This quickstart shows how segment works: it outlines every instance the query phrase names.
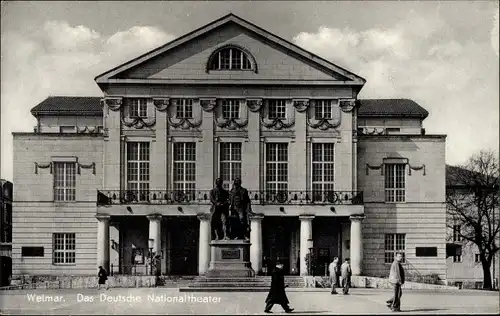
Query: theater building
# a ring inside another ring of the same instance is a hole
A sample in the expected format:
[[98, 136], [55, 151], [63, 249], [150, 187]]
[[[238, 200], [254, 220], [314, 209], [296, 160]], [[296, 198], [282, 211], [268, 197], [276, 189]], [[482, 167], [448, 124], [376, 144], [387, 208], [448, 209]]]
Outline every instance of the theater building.
[[[251, 260], [253, 268], [260, 273], [279, 259], [291, 275], [324, 274], [326, 265], [333, 257], [350, 258], [354, 275], [386, 276], [396, 251], [404, 252], [407, 266], [422, 274], [437, 274], [444, 280], [446, 276], [445, 135], [426, 135], [422, 125], [429, 113], [413, 101], [405, 99], [360, 100], [358, 95], [366, 80], [236, 16], [230, 14], [96, 77], [95, 81], [102, 91], [101, 97], [49, 97], [31, 110], [38, 122], [33, 133], [14, 133], [14, 167], [15, 197], [13, 257], [14, 274], [94, 274], [98, 265], [112, 268], [115, 273], [132, 274], [146, 273], [150, 250], [161, 257], [161, 272], [167, 275], [204, 275], [210, 262], [209, 192], [218, 176], [229, 189], [233, 178], [241, 177], [243, 186], [249, 190], [255, 215], [251, 220]], [[22, 256], [24, 247], [42, 247], [37, 256]], [[308, 269], [307, 254], [314, 254], [315, 268]]]

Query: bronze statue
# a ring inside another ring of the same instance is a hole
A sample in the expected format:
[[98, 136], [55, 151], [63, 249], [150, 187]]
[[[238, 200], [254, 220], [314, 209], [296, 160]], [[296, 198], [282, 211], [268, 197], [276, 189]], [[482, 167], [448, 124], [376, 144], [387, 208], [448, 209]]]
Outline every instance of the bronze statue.
[[234, 239], [242, 239], [249, 240], [250, 234], [250, 226], [249, 215], [254, 214], [251, 208], [251, 203], [248, 191], [241, 186], [241, 179], [235, 178], [233, 183], [233, 187], [230, 192], [229, 197], [231, 215], [233, 215], [233, 218], [236, 217], [231, 224], [231, 237]]
[[222, 187], [222, 180], [218, 177], [215, 182], [215, 188], [210, 191], [210, 200], [212, 204], [210, 211], [211, 213], [211, 228], [212, 240], [229, 239], [229, 236], [227, 228], [229, 213], [229, 192]]

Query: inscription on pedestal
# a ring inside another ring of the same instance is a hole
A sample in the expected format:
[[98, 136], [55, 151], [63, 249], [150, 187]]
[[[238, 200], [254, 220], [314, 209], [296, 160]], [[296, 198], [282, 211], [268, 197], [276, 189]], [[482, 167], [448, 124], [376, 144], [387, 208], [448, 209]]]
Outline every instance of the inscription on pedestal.
[[234, 249], [236, 250], [221, 250], [221, 255], [222, 259], [240, 259], [240, 250], [238, 249]]

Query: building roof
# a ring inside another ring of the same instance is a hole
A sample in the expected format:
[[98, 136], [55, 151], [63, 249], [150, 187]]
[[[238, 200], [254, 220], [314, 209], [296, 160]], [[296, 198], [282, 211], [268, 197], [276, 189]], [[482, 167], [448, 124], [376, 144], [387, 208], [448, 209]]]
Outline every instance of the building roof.
[[262, 37], [283, 48], [296, 54], [306, 59], [320, 67], [332, 71], [341, 75], [346, 78], [349, 84], [362, 86], [366, 83], [365, 79], [339, 66], [304, 49], [278, 36], [273, 34], [266, 30], [232, 13], [226, 15], [180, 37], [136, 58], [131, 60], [95, 77], [96, 84], [107, 83], [112, 79], [119, 80], [114, 77], [127, 70], [137, 66], [161, 54], [164, 54], [173, 49], [187, 42], [192, 41], [224, 25], [231, 24], [235, 24]]
[[40, 103], [31, 110], [32, 115], [37, 116], [42, 114], [61, 115], [75, 115], [79, 116], [82, 115], [101, 116], [102, 114], [101, 97], [58, 96], [50, 96]]
[[416, 117], [424, 119], [429, 115], [428, 111], [423, 108], [412, 100], [408, 99], [364, 99], [359, 101], [358, 117]]
[[[72, 115], [81, 116], [85, 115], [98, 116], [102, 115], [101, 97], [85, 97], [63, 96], [50, 96], [40, 103], [30, 111], [35, 116], [46, 114], [53, 115]], [[406, 99], [364, 99], [358, 101], [360, 105], [358, 112], [358, 117], [418, 117], [423, 119], [428, 116], [428, 112], [412, 100]]]

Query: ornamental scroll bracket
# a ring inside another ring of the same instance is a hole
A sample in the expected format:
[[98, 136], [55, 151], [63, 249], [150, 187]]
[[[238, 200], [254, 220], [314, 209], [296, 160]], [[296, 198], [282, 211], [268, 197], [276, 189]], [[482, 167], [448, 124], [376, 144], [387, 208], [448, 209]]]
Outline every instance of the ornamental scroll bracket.
[[78, 169], [78, 174], [81, 175], [81, 169], [92, 169], [92, 174], [95, 175], [96, 173], [96, 169], [94, 161], [93, 163], [89, 164], [85, 164], [77, 163]]
[[207, 98], [203, 98], [199, 100], [201, 108], [206, 112], [213, 112], [215, 109], [217, 105], [216, 99], [215, 98], [205, 99]]
[[383, 163], [377, 166], [376, 165], [374, 166], [367, 164], [366, 165], [366, 175], [369, 175], [369, 170], [380, 170], [380, 174], [383, 175], [384, 175], [383, 168], [384, 164]]
[[420, 171], [418, 170], [423, 170], [423, 174], [425, 177], [426, 173], [426, 167], [424, 163], [422, 166], [412, 166], [409, 164], [408, 163], [409, 168], [408, 169], [408, 175], [411, 175], [411, 170]]
[[356, 100], [354, 99], [340, 99], [339, 102], [340, 108], [341, 108], [343, 112], [348, 113], [352, 111], [355, 108], [356, 104]]
[[248, 108], [251, 112], [259, 112], [261, 109], [263, 104], [263, 100], [261, 99], [246, 99], [246, 103]]
[[296, 110], [301, 113], [306, 111], [308, 108], [310, 104], [310, 100], [308, 99], [294, 99], [293, 102], [293, 104]]
[[167, 110], [171, 103], [170, 100], [170, 98], [153, 98], [153, 104], [158, 111], [163, 112]]
[[50, 174], [54, 173], [53, 172], [53, 164], [54, 163], [50, 162], [46, 164], [42, 164], [35, 162], [35, 174], [38, 174], [38, 169], [43, 169], [50, 168]]
[[123, 98], [121, 97], [107, 97], [103, 99], [104, 104], [106, 104], [109, 109], [113, 111], [118, 111], [121, 109], [123, 102]]

